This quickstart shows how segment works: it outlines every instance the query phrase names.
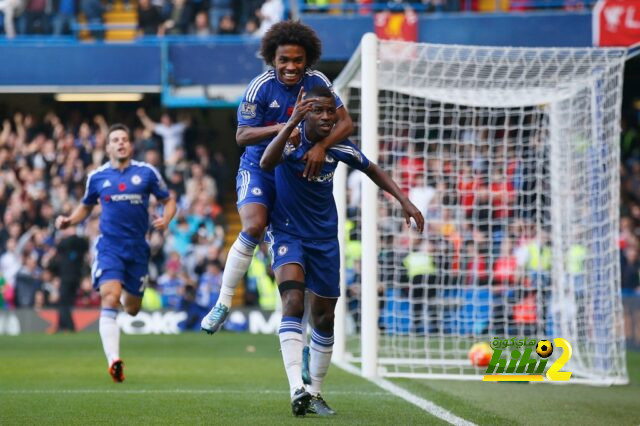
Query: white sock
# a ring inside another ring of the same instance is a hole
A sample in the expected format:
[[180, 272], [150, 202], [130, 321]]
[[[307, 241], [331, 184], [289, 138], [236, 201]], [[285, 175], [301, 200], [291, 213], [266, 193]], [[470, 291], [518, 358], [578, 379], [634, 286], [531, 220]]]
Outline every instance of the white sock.
[[238, 283], [246, 273], [251, 262], [255, 248], [258, 242], [246, 233], [241, 232], [229, 251], [223, 273], [221, 290], [217, 304], [222, 304], [230, 308], [235, 289]]
[[118, 313], [118, 310], [109, 308], [102, 308], [99, 323], [99, 332], [109, 367], [113, 361], [120, 358], [119, 353], [119, 336], [120, 338], [119, 328], [116, 321], [116, 317]]
[[281, 350], [284, 364], [290, 387], [291, 398], [296, 390], [304, 386], [301, 376], [302, 372], [302, 354], [303, 344], [301, 336], [301, 318], [283, 316], [280, 326], [279, 335]]
[[310, 374], [312, 383], [308, 389], [312, 395], [317, 395], [321, 393], [322, 385], [330, 365], [333, 349], [334, 338], [333, 333], [330, 334], [313, 329], [312, 332], [310, 348]]
[[303, 346], [308, 346], [308, 332], [310, 315], [309, 296], [308, 291], [305, 291], [304, 296], [304, 311], [301, 324], [302, 328], [302, 332], [301, 339], [302, 337]]

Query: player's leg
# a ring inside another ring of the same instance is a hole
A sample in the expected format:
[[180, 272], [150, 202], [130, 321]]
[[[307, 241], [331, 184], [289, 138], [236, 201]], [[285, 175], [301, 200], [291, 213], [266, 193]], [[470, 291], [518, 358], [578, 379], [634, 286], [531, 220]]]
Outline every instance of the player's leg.
[[313, 327], [310, 346], [310, 372], [311, 384], [308, 389], [312, 395], [312, 399], [310, 405], [310, 411], [319, 415], [336, 415], [335, 411], [331, 409], [321, 395], [322, 387], [324, 380], [331, 362], [334, 340], [334, 314], [337, 298], [326, 298], [310, 293], [310, 302]]
[[106, 280], [100, 283], [101, 307], [101, 313], [99, 321], [99, 332], [109, 368], [109, 372], [115, 382], [124, 382], [123, 363], [120, 357], [120, 331], [116, 320], [120, 307], [120, 299], [122, 291], [122, 283], [118, 280]]
[[304, 346], [303, 350], [302, 367], [302, 380], [305, 385], [311, 385], [311, 379], [309, 369], [310, 348], [308, 344], [308, 338], [307, 333], [309, 326], [310, 315], [309, 296], [309, 292], [305, 290], [304, 308], [304, 312], [302, 320], [302, 339]]
[[252, 170], [240, 169], [237, 176], [236, 186], [238, 197], [238, 209], [242, 225], [242, 229], [229, 251], [224, 269], [219, 298], [216, 304], [202, 321], [201, 328], [209, 334], [213, 334], [219, 330], [228, 316], [231, 303], [237, 285], [246, 273], [250, 265], [255, 248], [261, 240], [268, 221], [269, 210], [272, 205], [275, 191], [273, 183], [273, 176], [259, 170]]
[[337, 239], [324, 242], [313, 241], [304, 243], [304, 249], [307, 256], [306, 284], [309, 291], [309, 297], [312, 327], [310, 349], [310, 360], [309, 364], [311, 383], [308, 389], [312, 395], [309, 412], [324, 416], [334, 415], [335, 411], [331, 409], [321, 395], [323, 383], [331, 362], [334, 340], [334, 313], [337, 300], [340, 295], [339, 280], [339, 246]]
[[290, 263], [277, 267], [275, 271], [282, 302], [282, 318], [279, 330], [279, 338], [284, 365], [290, 387], [292, 413], [297, 416], [306, 414], [311, 395], [306, 391], [302, 378], [302, 352], [304, 344], [302, 338], [302, 318], [304, 310], [304, 272], [299, 263]]

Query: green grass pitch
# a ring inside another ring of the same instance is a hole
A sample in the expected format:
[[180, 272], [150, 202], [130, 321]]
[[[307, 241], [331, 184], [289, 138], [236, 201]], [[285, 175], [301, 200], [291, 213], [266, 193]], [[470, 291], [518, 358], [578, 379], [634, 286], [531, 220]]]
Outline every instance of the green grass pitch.
[[[294, 419], [290, 411], [287, 385], [276, 336], [221, 333], [215, 336], [188, 334], [165, 336], [121, 336], [121, 343], [126, 379], [122, 385], [113, 383], [107, 373], [107, 367], [97, 333], [81, 333], [62, 335], [26, 334], [14, 337], [0, 336], [0, 425], [50, 424], [297, 424], [304, 422], [331, 424], [396, 424], [444, 424], [441, 420], [361, 379], [332, 366], [326, 379], [325, 398], [339, 414], [329, 421], [311, 415], [304, 419]], [[640, 353], [628, 353], [631, 385], [606, 388], [572, 385], [526, 384], [417, 380], [392, 380], [397, 384], [467, 420], [481, 424], [538, 424], [541, 414], [555, 424], [640, 424]]]

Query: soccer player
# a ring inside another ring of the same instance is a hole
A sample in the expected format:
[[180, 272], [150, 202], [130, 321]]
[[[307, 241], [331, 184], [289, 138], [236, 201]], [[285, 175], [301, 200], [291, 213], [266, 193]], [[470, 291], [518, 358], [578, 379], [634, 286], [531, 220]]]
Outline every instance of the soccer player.
[[[333, 175], [339, 161], [364, 172], [372, 181], [395, 197], [401, 204], [407, 225], [414, 219], [419, 232], [423, 232], [424, 220], [419, 210], [381, 168], [368, 160], [354, 144], [345, 140], [328, 149], [326, 160], [319, 175], [311, 179], [303, 178], [305, 154], [330, 133], [337, 118], [336, 100], [328, 88], [317, 86], [309, 91], [304, 99], [301, 90], [292, 116], [264, 151], [260, 165], [265, 170], [274, 170], [277, 194], [271, 217], [270, 232], [272, 237], [273, 267], [281, 295], [283, 315], [279, 331], [279, 337], [284, 364], [290, 386], [292, 411], [294, 415], [305, 415], [308, 411], [325, 416], [336, 414], [321, 397], [321, 387], [330, 363], [333, 345], [334, 313], [336, 302], [340, 294], [339, 281], [339, 252], [336, 205], [333, 196]], [[305, 288], [309, 290], [312, 328], [310, 365], [311, 385], [306, 389], [300, 377], [302, 358], [301, 318], [303, 313]], [[297, 128], [301, 136], [299, 143], [288, 139]]]
[[[266, 64], [272, 68], [254, 79], [249, 85], [238, 110], [237, 144], [246, 148], [241, 160], [236, 185], [238, 199], [237, 204], [242, 224], [242, 230], [229, 251], [223, 276], [219, 300], [202, 322], [202, 329], [211, 334], [217, 332], [227, 317], [236, 285], [245, 274], [251, 262], [255, 247], [261, 241], [275, 197], [274, 176], [272, 171], [262, 171], [259, 166], [263, 151], [272, 138], [284, 127], [295, 106], [297, 96], [301, 88], [308, 91], [317, 86], [331, 88], [329, 80], [321, 73], [310, 68], [319, 58], [321, 53], [321, 42], [311, 28], [299, 22], [285, 21], [273, 25], [262, 39], [261, 54]], [[353, 131], [353, 124], [339, 97], [334, 95], [336, 102], [336, 123], [334, 128], [305, 153], [306, 166], [303, 171], [304, 177], [313, 178], [324, 165], [327, 148], [346, 138]], [[294, 139], [298, 138], [297, 130], [293, 130], [290, 135]]]
[[129, 129], [121, 124], [113, 124], [107, 134], [107, 151], [110, 161], [89, 174], [87, 178], [85, 194], [81, 203], [69, 216], [57, 216], [55, 224], [59, 230], [79, 223], [87, 218], [97, 202], [101, 203], [100, 228], [101, 234], [95, 242], [95, 256], [92, 266], [92, 276], [95, 288], [99, 290], [101, 297], [101, 313], [99, 321], [99, 331], [109, 368], [109, 373], [115, 382], [124, 382], [124, 364], [120, 358], [119, 343], [119, 329], [116, 319], [121, 303], [128, 314], [135, 315], [139, 312], [148, 275], [149, 247], [144, 237], [149, 227], [148, 205], [150, 193], [164, 205], [163, 215], [153, 220], [153, 228], [165, 230], [176, 212], [176, 202], [170, 195], [161, 176], [155, 168], [149, 164], [132, 160], [133, 148]]

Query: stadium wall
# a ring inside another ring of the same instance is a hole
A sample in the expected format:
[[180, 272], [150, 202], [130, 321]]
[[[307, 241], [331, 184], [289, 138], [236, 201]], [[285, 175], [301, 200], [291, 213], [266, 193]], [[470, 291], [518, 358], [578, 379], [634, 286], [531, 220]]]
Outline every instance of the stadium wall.
[[[222, 37], [203, 39], [191, 37], [173, 38], [148, 38], [131, 44], [89, 44], [77, 42], [42, 39], [0, 43], [0, 55], [2, 62], [0, 69], [0, 92], [56, 92], [56, 86], [81, 87], [101, 86], [143, 92], [158, 92], [163, 82], [172, 85], [219, 85], [246, 84], [262, 70], [263, 65], [257, 54], [260, 40], [246, 37]], [[591, 42], [591, 12], [535, 12], [515, 13], [505, 14], [432, 14], [419, 17], [419, 41], [435, 43], [530, 46], [589, 46]], [[323, 61], [347, 61], [359, 43], [363, 34], [373, 30], [373, 16], [352, 15], [342, 16], [314, 14], [303, 16], [303, 21], [314, 27], [322, 39], [324, 46]]]

